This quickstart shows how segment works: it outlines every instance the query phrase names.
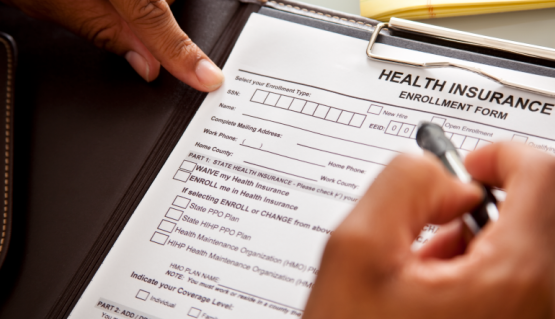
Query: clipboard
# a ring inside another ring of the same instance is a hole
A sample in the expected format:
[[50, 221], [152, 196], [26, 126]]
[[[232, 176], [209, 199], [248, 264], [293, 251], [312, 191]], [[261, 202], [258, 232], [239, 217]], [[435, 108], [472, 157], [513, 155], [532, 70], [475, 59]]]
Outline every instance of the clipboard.
[[[106, 73], [116, 78], [120, 86], [134, 92], [143, 90], [152, 95], [170, 97], [151, 109], [142, 105], [126, 108], [120, 107], [126, 96], [122, 94], [113, 101], [108, 101], [105, 108], [85, 108], [91, 117], [112, 118], [114, 123], [105, 123], [107, 129], [118, 130], [121, 124], [117, 119], [125, 118], [129, 135], [141, 132], [150, 138], [140, 144], [128, 137], [112, 136], [113, 144], [95, 149], [132, 164], [128, 170], [118, 170], [118, 165], [101, 163], [108, 168], [97, 173], [98, 177], [90, 182], [90, 188], [104, 188], [104, 193], [117, 194], [107, 205], [98, 206], [98, 193], [92, 192], [90, 197], [77, 187], [66, 191], [66, 202], [56, 210], [39, 210], [38, 207], [52, 207], [48, 195], [52, 184], [41, 183], [40, 176], [49, 177], [53, 167], [60, 176], [53, 182], [71, 185], [82, 183], [78, 176], [72, 174], [76, 167], [84, 168], [99, 166], [99, 158], [72, 158], [74, 167], [55, 166], [61, 160], [48, 156], [40, 150], [50, 149], [69, 150], [59, 155], [69, 156], [77, 149], [66, 141], [45, 138], [35, 140], [28, 135], [19, 135], [19, 158], [34, 154], [33, 161], [45, 163], [40, 165], [20, 164], [17, 193], [15, 206], [18, 210], [14, 220], [16, 239], [11, 245], [6, 268], [0, 271], [1, 298], [0, 303], [0, 318], [66, 318], [109, 251], [161, 167], [202, 102], [205, 95], [182, 86], [165, 73], [152, 87], [137, 81], [132, 70], [120, 66], [123, 62], [102, 51], [86, 46], [81, 39], [75, 38], [61, 30], [40, 22], [33, 22], [33, 28], [49, 33], [44, 37], [45, 45], [37, 44], [40, 49], [48, 50], [52, 47], [68, 45], [90, 53], [67, 63], [76, 70], [99, 70], [85, 78], [73, 77], [69, 79], [82, 89], [78, 92], [67, 92], [72, 99], [56, 101], [54, 92], [48, 92], [48, 83], [31, 81], [33, 73], [27, 67], [20, 70], [20, 78], [32, 98], [25, 96], [16, 102], [16, 110], [37, 109], [41, 111], [31, 117], [20, 116], [20, 130], [37, 131], [37, 136], [44, 136], [44, 125], [52, 120], [53, 102], [67, 109], [75, 107], [69, 102], [87, 95], [114, 93], [106, 87], [114, 83], [106, 80]], [[223, 65], [250, 14], [254, 12], [276, 18], [368, 41], [376, 34], [375, 41], [383, 44], [544, 76], [555, 77], [555, 62], [544, 58], [440, 39], [424, 34], [416, 34], [382, 26], [382, 32], [373, 33], [381, 22], [293, 1], [268, 1], [190, 0], [187, 5], [175, 8], [175, 14], [185, 30], [219, 65]], [[35, 50], [33, 38], [18, 33], [21, 44], [22, 66], [26, 65], [25, 57]], [[34, 30], [15, 23], [13, 19], [0, 19], [0, 25], [7, 31]], [[50, 64], [58, 62], [53, 55], [47, 55], [42, 67], [33, 71], [45, 78]], [[132, 116], [138, 108], [157, 125], [146, 127]], [[87, 139], [102, 140], [97, 131], [80, 132], [78, 142], [87, 145]], [[87, 118], [68, 113], [68, 121], [73, 121], [75, 126], [93, 126]], [[68, 232], [68, 224], [72, 227], [70, 240], [56, 235]], [[118, 145], [130, 155], [125, 157], [115, 151]], [[2, 8], [3, 16], [11, 16], [13, 9]], [[60, 266], [60, 260], [43, 256], [63, 257], [64, 267]], [[28, 300], [36, 300], [35, 307], [27, 307]], [[212, 21], [201, 20], [198, 16], [210, 16]], [[69, 72], [60, 72], [61, 76], [75, 75]], [[33, 167], [32, 174], [22, 170]], [[133, 149], [127, 145], [141, 145]], [[80, 216], [75, 218], [77, 208]], [[43, 228], [46, 222], [48, 231]]]
[[[551, 77], [555, 76], [555, 49], [548, 48], [485, 36], [402, 19], [394, 18], [388, 23], [361, 17], [355, 17], [351, 15], [341, 15], [337, 12], [315, 7], [303, 8], [301, 3], [296, 1], [267, 1], [266, 6], [278, 10], [279, 13], [263, 8], [260, 13], [311, 26], [355, 37], [361, 39], [369, 39], [368, 47], [366, 53], [369, 58], [374, 60], [423, 68], [455, 67], [479, 74], [508, 87], [554, 98], [555, 92], [536, 87], [531, 87], [521, 83], [505, 80], [499, 76], [471, 66], [460, 63], [452, 63], [444, 61], [430, 62], [424, 62], [394, 59], [374, 54], [371, 49], [375, 43], [380, 43], [477, 63]], [[331, 28], [320, 23], [308, 20], [306, 18], [325, 21], [337, 24], [336, 28]], [[285, 14], [286, 13], [302, 16], [306, 19]]]

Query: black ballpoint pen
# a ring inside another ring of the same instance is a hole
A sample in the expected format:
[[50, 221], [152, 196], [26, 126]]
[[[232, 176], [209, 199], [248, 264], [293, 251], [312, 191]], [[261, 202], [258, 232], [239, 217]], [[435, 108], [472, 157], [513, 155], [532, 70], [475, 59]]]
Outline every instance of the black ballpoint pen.
[[[423, 149], [431, 152], [438, 157], [449, 171], [463, 182], [468, 183], [472, 181], [472, 178], [465, 168], [458, 152], [453, 144], [445, 135], [445, 133], [439, 125], [428, 122], [421, 122], [418, 127], [416, 138], [418, 145]], [[482, 202], [471, 212], [463, 215], [463, 220], [466, 225], [473, 235], [477, 235], [481, 230], [490, 220], [495, 221], [499, 218], [499, 213], [497, 207], [497, 200], [488, 187], [483, 186], [484, 196]]]

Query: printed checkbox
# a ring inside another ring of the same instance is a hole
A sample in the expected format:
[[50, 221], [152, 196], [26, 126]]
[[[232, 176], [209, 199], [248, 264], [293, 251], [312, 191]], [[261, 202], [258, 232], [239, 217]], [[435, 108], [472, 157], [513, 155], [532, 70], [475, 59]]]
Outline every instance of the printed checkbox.
[[182, 170], [189, 172], [191, 172], [195, 170], [197, 164], [194, 162], [184, 160], [179, 169]]
[[366, 115], [359, 114], [355, 113], [349, 124], [349, 126], [357, 127], [360, 128], [366, 118]]
[[318, 104], [311, 102], [307, 102], [302, 111], [303, 114], [312, 115], [314, 115], [314, 111], [315, 112], [318, 105]]
[[372, 105], [371, 104], [367, 113], [375, 114], [376, 115], [380, 115], [382, 111], [383, 108], [384, 107], [373, 104]]
[[484, 140], [479, 140], [478, 145], [477, 143], [476, 149], [479, 149], [485, 146], [493, 144], [492, 142]]
[[445, 118], [435, 117], [433, 117], [431, 122], [436, 124], [440, 126], [441, 128], [445, 124], [446, 120]]
[[308, 101], [298, 99], [294, 99], [294, 100], [289, 109], [289, 110], [297, 112], [301, 112], [305, 106], [307, 102]]
[[275, 106], [281, 95], [275, 94], [273, 93], [269, 93], [269, 94], [265, 101], [264, 102], [265, 105], [274, 106]]
[[183, 213], [183, 211], [172, 208], [169, 208], [165, 215], [167, 217], [174, 220], [178, 221], [180, 220]]
[[136, 295], [136, 298], [141, 300], [146, 301], [150, 294], [149, 292], [141, 289], [141, 291], [140, 289]]
[[153, 236], [152, 236], [150, 241], [161, 245], [165, 245], [169, 237], [168, 235], [157, 232], [154, 232]]
[[354, 114], [354, 113], [346, 111], [342, 111], [341, 115], [340, 115], [338, 120], [336, 121], [339, 123], [348, 125], [351, 121]]
[[178, 196], [177, 195], [172, 204], [175, 206], [185, 209], [187, 209], [188, 206], [190, 202], [190, 199], [184, 197]]
[[284, 96], [282, 95], [278, 101], [276, 105], [276, 107], [282, 108], [285, 109], [289, 109], [290, 106], [293, 101], [293, 99], [292, 97]]
[[403, 123], [394, 121], [391, 121], [388, 126], [385, 132], [387, 134], [394, 135], [398, 135], [402, 126], [403, 126]]
[[461, 147], [461, 149], [468, 150], [466, 151], [471, 151], [475, 150], [479, 139], [471, 137], [466, 137]]
[[176, 180], [183, 182], [187, 182], [191, 174], [191, 173], [180, 170], [178, 170], [174, 176], [173, 179]]
[[403, 123], [403, 124], [398, 134], [398, 136], [406, 137], [409, 138], [412, 134], [416, 127], [415, 125]]
[[516, 142], [525, 143], [528, 139], [528, 137], [527, 136], [523, 136], [515, 134], [514, 133], [512, 140]]
[[174, 228], [176, 227], [176, 223], [171, 222], [166, 220], [162, 220], [158, 227], [158, 229], [169, 233], [173, 232]]
[[322, 118], [322, 119], [326, 117], [326, 116], [329, 111], [330, 107], [323, 105], [318, 105], [318, 106], [314, 114], [315, 117]]
[[335, 122], [337, 121], [342, 111], [338, 109], [334, 108], [330, 108], [325, 118], [325, 119], [330, 121]]
[[188, 316], [195, 318], [197, 318], [199, 317], [201, 313], [201, 309], [196, 308], [192, 307], [191, 307], [188, 313]]
[[260, 90], [257, 90], [251, 99], [252, 102], [260, 103], [263, 104], [269, 93], [269, 92], [264, 91]]
[[460, 149], [466, 137], [467, 136], [457, 134], [453, 134], [453, 135], [450, 140], [456, 148]]
[[414, 129], [412, 134], [411, 134], [410, 138], [415, 139], [416, 139], [416, 137], [418, 130], [416, 129]]

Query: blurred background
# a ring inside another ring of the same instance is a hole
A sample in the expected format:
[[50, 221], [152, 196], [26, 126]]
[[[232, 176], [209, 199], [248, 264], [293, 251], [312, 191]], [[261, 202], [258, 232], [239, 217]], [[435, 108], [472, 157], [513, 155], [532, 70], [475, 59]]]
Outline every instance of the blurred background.
[[[555, 36], [552, 35], [555, 31], [555, 8], [534, 10], [481, 15], [434, 19], [420, 20], [422, 22], [459, 30], [531, 44], [555, 48]], [[354, 14], [360, 14], [359, 0], [300, 0], [304, 2]], [[393, 0], [381, 0], [384, 1], [395, 1]]]

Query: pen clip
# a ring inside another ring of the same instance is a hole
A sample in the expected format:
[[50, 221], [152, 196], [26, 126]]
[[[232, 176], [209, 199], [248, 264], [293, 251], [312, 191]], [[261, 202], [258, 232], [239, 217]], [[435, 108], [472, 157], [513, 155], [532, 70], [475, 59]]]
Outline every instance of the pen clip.
[[[551, 91], [506, 80], [489, 72], [483, 70], [477, 67], [461, 63], [448, 61], [426, 62], [408, 61], [379, 55], [372, 52], [373, 47], [376, 42], [381, 30], [386, 29], [399, 30], [422, 33], [438, 37], [432, 33], [432, 30], [437, 29], [441, 30], [443, 35], [439, 38], [457, 42], [461, 42], [493, 48], [501, 50], [548, 59], [555, 60], [555, 50], [521, 44], [515, 42], [485, 37], [477, 36], [469, 33], [443, 28], [428, 25], [396, 18], [392, 18], [389, 23], [381, 23], [376, 26], [369, 41], [366, 53], [370, 59], [420, 68], [438, 68], [451, 67], [466, 70], [485, 77], [507, 87], [532, 93], [539, 94], [550, 97], [555, 97], [555, 91]], [[496, 40], [495, 42], [487, 43], [480, 43], [480, 41], [470, 41], [474, 35], [479, 39]], [[506, 44], [511, 43], [511, 49], [502, 48], [500, 44]], [[537, 49], [533, 54], [524, 48], [531, 48]], [[458, 36], [460, 38], [448, 38], [447, 35]], [[461, 33], [464, 37], [460, 37]]]

